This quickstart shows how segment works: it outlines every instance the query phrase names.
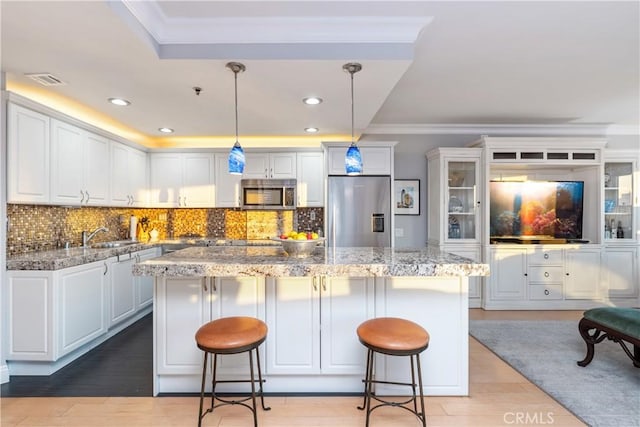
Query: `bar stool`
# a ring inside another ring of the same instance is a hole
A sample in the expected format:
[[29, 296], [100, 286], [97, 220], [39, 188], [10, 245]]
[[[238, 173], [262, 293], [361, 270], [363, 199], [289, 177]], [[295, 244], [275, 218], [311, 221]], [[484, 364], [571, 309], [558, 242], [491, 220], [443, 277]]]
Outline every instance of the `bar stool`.
[[[369, 426], [370, 415], [372, 411], [380, 407], [387, 406], [399, 407], [415, 414], [422, 423], [422, 427], [426, 427], [426, 421], [420, 361], [420, 353], [428, 347], [430, 338], [428, 332], [416, 323], [404, 319], [390, 318], [376, 318], [363, 322], [357, 329], [357, 334], [361, 343], [368, 349], [364, 385], [364, 402], [360, 410], [366, 410], [366, 426]], [[394, 382], [374, 380], [373, 377], [375, 352], [393, 356], [409, 356], [411, 367], [411, 383]], [[374, 394], [373, 387], [374, 383], [383, 384], [412, 386], [412, 397], [404, 401], [394, 402], [382, 399]], [[416, 384], [419, 388], [420, 412], [417, 407]], [[414, 357], [418, 376], [418, 385], [415, 380]], [[371, 407], [371, 399], [381, 402], [375, 406]], [[413, 402], [413, 409], [407, 405]]]
[[[196, 333], [195, 337], [198, 347], [204, 351], [204, 357], [198, 426], [200, 427], [204, 416], [220, 406], [239, 404], [251, 410], [254, 418], [254, 426], [257, 427], [256, 394], [260, 397], [263, 411], [271, 410], [264, 403], [262, 384], [263, 384], [258, 346], [265, 341], [267, 333], [267, 325], [260, 320], [250, 317], [226, 317], [209, 322], [200, 327]], [[249, 352], [250, 380], [216, 380], [217, 356], [222, 355], [238, 354], [245, 352]], [[241, 383], [248, 381], [251, 385], [251, 395], [237, 400], [231, 400], [217, 396], [215, 390], [217, 383]], [[213, 354], [212, 386], [210, 407], [203, 413], [203, 407], [207, 362], [209, 353]], [[256, 393], [252, 352], [256, 353], [259, 389]], [[252, 400], [252, 406], [244, 403], [250, 399]], [[220, 404], [214, 404], [217, 399]]]

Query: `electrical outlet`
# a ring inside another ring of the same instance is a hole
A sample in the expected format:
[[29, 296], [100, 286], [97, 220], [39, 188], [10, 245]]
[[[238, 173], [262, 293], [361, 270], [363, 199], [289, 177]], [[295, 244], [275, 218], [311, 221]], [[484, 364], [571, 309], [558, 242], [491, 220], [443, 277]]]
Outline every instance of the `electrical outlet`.
[[311, 211], [310, 214], [310, 218], [312, 221], [316, 219], [316, 213], [315, 211]]

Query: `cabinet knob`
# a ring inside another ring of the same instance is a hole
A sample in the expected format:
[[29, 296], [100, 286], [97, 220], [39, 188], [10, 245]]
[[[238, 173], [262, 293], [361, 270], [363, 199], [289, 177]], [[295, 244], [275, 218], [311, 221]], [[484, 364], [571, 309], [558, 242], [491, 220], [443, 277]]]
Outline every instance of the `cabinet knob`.
[[524, 276], [528, 276], [528, 274], [526, 273], [524, 273]]
[[547, 278], [549, 277], [549, 273], [548, 272], [544, 272], [544, 277], [548, 277]]
[[550, 294], [549, 290], [545, 289], [544, 293], [545, 295], [549, 295]]
[[546, 254], [544, 254], [544, 259], [549, 259], [549, 254], [544, 253]]

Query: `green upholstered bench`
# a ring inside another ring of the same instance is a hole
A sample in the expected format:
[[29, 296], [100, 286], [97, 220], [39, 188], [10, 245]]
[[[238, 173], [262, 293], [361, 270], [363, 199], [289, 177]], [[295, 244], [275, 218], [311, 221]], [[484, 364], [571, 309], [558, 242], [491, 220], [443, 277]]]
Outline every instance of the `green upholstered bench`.
[[[587, 346], [587, 354], [584, 360], [577, 362], [578, 365], [583, 367], [588, 365], [592, 361], [594, 354], [594, 345], [601, 342], [606, 338], [615, 342], [619, 343], [625, 352], [631, 359], [635, 367], [640, 367], [640, 309], [612, 307], [605, 307], [601, 308], [596, 308], [585, 311], [582, 318], [579, 323], [579, 331]], [[633, 345], [633, 354], [628, 347], [626, 343]]]

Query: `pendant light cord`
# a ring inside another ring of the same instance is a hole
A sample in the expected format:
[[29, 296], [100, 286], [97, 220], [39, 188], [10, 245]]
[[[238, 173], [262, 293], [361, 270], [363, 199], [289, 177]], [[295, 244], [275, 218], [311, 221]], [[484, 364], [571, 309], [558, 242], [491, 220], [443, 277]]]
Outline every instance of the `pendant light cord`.
[[353, 69], [350, 69], [351, 89], [351, 145], [355, 144], [354, 131], [354, 73]]
[[233, 69], [234, 74], [235, 92], [235, 143], [237, 144], [239, 143], [238, 138], [238, 92], [237, 85], [238, 71], [237, 69]]

